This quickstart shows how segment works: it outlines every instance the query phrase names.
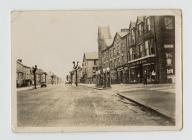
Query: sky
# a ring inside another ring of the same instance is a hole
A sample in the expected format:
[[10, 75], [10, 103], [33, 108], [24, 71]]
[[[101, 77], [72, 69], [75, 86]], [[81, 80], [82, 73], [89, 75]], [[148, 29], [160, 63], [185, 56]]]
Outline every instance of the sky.
[[114, 37], [115, 33], [119, 31], [123, 28], [128, 28], [131, 20], [135, 22], [138, 15], [147, 15], [143, 12], [129, 11], [121, 11], [59, 11], [16, 11], [12, 12], [11, 17], [11, 37], [12, 51], [15, 55], [15, 59], [20, 58], [24, 64], [31, 67], [35, 65], [47, 72], [51, 71], [62, 78], [66, 76], [73, 67], [72, 61], [78, 61], [82, 62], [84, 52], [98, 51], [98, 44], [97, 40], [98, 36], [98, 26], [109, 26], [111, 33], [112, 37]]

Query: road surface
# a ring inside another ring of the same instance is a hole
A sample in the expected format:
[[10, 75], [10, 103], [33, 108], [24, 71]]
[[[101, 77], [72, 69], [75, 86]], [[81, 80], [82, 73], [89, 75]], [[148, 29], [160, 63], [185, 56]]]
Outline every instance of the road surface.
[[148, 111], [129, 101], [119, 97], [113, 90], [99, 90], [90, 88], [83, 86], [79, 86], [77, 87], [69, 85], [59, 84], [61, 85], [50, 85], [49, 87], [45, 88], [32, 89], [20, 91], [17, 92], [17, 108], [18, 126], [26, 127], [55, 127], [94, 126], [144, 126], [169, 125], [173, 125], [170, 121], [152, 112]]

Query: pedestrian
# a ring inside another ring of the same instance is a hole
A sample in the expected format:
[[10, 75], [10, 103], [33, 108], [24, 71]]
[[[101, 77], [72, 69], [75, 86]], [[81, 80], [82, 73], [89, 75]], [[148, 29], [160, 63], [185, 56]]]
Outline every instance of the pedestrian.
[[156, 74], [154, 70], [153, 69], [151, 76], [152, 74], [152, 79], [155, 83], [155, 80]]
[[147, 85], [147, 73], [148, 72], [144, 71], [144, 77], [143, 75], [144, 81], [144, 85]]
[[138, 78], [138, 84], [140, 81], [140, 76], [139, 72], [137, 76]]

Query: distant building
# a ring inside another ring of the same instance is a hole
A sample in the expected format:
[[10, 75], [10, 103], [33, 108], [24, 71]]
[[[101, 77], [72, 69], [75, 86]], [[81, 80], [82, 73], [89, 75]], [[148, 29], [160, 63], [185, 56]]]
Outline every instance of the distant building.
[[50, 70], [47, 74], [47, 83], [50, 84], [55, 84], [60, 83], [58, 81], [58, 77], [52, 72]]
[[70, 75], [68, 75], [66, 76], [66, 80], [67, 82], [75, 84], [76, 80], [76, 78], [77, 78], [77, 81], [78, 83], [82, 83], [83, 82], [82, 79], [82, 68], [79, 66], [77, 69], [77, 77], [76, 77], [76, 70], [74, 70], [74, 69], [70, 71]]
[[31, 68], [23, 64], [21, 59], [19, 59], [17, 60], [16, 73], [17, 73], [16, 76], [17, 74], [16, 81], [16, 85], [17, 87], [28, 86], [32, 85], [32, 73]]
[[98, 53], [96, 52], [86, 52], [88, 53], [84, 53], [83, 61], [82, 66], [82, 82], [87, 83], [96, 83], [96, 72], [98, 69], [98, 62], [99, 64], [98, 57]]

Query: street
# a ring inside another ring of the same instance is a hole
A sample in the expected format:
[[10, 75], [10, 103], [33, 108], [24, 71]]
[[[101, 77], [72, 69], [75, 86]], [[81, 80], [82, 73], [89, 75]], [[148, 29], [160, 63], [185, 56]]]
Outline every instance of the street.
[[[25, 127], [53, 127], [88, 126], [143, 126], [174, 125], [174, 123], [165, 117], [143, 107], [142, 107], [135, 103], [122, 97], [118, 96], [117, 91], [112, 88], [105, 90], [99, 90], [91, 88], [86, 86], [80, 85], [77, 88], [73, 85], [58, 84], [60, 85], [50, 85], [46, 88], [42, 88], [22, 90], [17, 92], [17, 112], [18, 126]], [[131, 91], [125, 91], [127, 92], [133, 93], [132, 89], [128, 89]], [[123, 90], [120, 92], [125, 93]], [[174, 94], [172, 93], [166, 93], [169, 94]], [[134, 88], [137, 90], [137, 87]]]

